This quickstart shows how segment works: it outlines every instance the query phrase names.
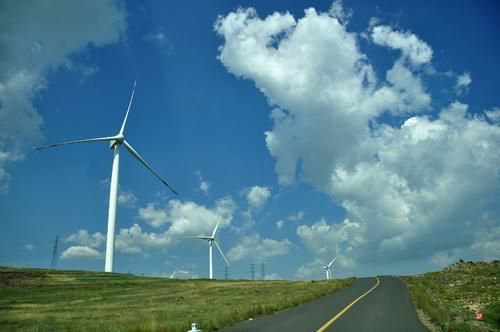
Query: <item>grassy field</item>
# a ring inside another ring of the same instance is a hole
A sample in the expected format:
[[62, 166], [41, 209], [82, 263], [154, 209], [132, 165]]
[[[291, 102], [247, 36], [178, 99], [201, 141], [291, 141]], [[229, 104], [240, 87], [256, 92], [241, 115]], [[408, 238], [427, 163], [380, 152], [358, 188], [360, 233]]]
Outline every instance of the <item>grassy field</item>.
[[129, 275], [88, 272], [82, 271], [56, 271], [36, 269], [24, 269], [0, 268], [0, 330], [5, 331], [21, 330], [46, 331], [62, 330], [127, 331], [187, 331], [190, 327], [191, 322], [197, 322], [199, 327], [205, 332], [212, 331], [258, 315], [266, 314], [302, 303], [338, 290], [351, 284], [355, 279], [324, 281], [231, 281], [185, 280], [140, 277]]
[[[431, 329], [446, 331], [500, 331], [500, 261], [490, 262], [491, 263], [477, 262], [461, 262], [450, 266], [442, 271], [429, 273], [418, 276], [401, 277], [408, 285], [412, 299], [417, 308], [424, 312], [431, 322]], [[484, 314], [484, 322], [475, 321], [475, 316], [478, 311]]]

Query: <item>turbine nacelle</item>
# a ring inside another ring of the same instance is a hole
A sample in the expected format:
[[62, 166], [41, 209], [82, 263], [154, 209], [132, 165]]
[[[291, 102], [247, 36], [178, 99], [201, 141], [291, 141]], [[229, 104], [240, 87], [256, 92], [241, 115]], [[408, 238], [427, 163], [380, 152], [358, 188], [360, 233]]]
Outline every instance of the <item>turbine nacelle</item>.
[[117, 134], [119, 135], [114, 136], [112, 140], [110, 140], [109, 146], [110, 144], [110, 149], [112, 149], [117, 145], [119, 145], [123, 143], [125, 139], [123, 135], [121, 134]]

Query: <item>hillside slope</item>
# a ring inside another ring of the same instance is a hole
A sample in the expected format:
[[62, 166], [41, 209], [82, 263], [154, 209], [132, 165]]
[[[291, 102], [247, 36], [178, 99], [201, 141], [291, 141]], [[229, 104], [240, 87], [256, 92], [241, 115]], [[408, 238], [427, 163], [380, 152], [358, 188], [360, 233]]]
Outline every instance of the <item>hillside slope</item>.
[[261, 314], [265, 314], [302, 303], [338, 290], [351, 284], [355, 279], [308, 282], [304, 281], [231, 281], [185, 280], [140, 277], [130, 275], [76, 271], [53, 271], [49, 270], [0, 268], [0, 331], [25, 330], [51, 331], [56, 330], [81, 330], [108, 331], [112, 330], [185, 331], [190, 327], [191, 322], [196, 322], [203, 331], [208, 332]]
[[[500, 331], [500, 261], [488, 262], [461, 262], [448, 266], [443, 271], [427, 273], [422, 275], [401, 277], [408, 285], [413, 302], [417, 308], [423, 312], [430, 321], [430, 329], [441, 331]], [[483, 313], [484, 321], [480, 322], [475, 319], [477, 311]]]

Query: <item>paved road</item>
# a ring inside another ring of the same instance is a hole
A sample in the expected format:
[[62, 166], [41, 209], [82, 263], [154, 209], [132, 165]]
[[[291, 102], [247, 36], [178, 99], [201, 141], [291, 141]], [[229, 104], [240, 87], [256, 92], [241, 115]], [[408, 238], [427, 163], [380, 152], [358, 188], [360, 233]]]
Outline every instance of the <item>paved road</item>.
[[[379, 277], [377, 283], [377, 278], [360, 278], [353, 285], [334, 294], [326, 296], [311, 302], [267, 316], [250, 321], [241, 322], [222, 331], [229, 332], [247, 332], [251, 331], [268, 332], [306, 332], [317, 331], [322, 328], [322, 331], [354, 331], [358, 332], [367, 331], [373, 332], [380, 331], [388, 332], [395, 331], [399, 332], [426, 331], [420, 322], [412, 305], [405, 285], [399, 279], [392, 277]], [[353, 304], [359, 297], [366, 293], [366, 295]], [[324, 325], [333, 320], [329, 326]], [[371, 292], [366, 292], [373, 288]]]

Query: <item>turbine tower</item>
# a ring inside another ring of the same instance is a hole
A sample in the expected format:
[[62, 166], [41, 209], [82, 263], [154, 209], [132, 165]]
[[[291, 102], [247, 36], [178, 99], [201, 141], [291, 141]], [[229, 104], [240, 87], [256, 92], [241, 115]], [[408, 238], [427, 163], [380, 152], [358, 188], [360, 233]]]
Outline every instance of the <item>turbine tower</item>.
[[323, 262], [318, 259], [316, 260], [323, 265], [323, 269], [325, 270], [326, 274], [326, 279], [329, 280], [331, 279], [331, 273], [330, 269], [335, 260], [336, 260], [337, 256], [335, 256], [332, 261], [328, 264], [327, 264]]
[[203, 240], [207, 240], [209, 244], [209, 279], [213, 279], [213, 270], [212, 251], [212, 247], [214, 243], [225, 261], [228, 267], [230, 265], [218, 244], [215, 240], [215, 236], [220, 222], [222, 218], [222, 216], [221, 216], [218, 221], [213, 231], [211, 236], [203, 236], [189, 237], [191, 238]]
[[42, 147], [34, 148], [38, 150], [65, 145], [90, 142], [105, 141], [109, 142], [110, 148], [114, 151], [113, 156], [112, 170], [110, 186], [110, 191], [108, 215], [108, 222], [106, 248], [105, 272], [113, 272], [114, 264], [115, 232], [118, 189], [119, 164], [120, 150], [120, 146], [123, 144], [130, 154], [134, 157], [168, 188], [175, 194], [178, 194], [169, 184], [158, 175], [125, 139], [124, 134], [129, 113], [135, 93], [136, 81], [134, 81], [133, 89], [128, 106], [126, 114], [120, 129], [116, 135], [104, 137], [85, 139], [54, 144]]

